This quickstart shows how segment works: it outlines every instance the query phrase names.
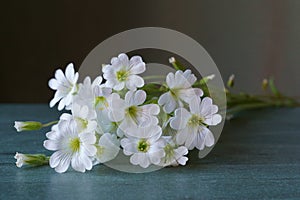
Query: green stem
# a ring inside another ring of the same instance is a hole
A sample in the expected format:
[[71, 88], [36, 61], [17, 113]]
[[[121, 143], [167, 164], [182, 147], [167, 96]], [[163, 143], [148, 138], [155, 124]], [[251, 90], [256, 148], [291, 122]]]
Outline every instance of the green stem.
[[42, 125], [42, 127], [47, 127], [58, 123], [58, 120], [54, 120], [56, 121], [52, 121]]

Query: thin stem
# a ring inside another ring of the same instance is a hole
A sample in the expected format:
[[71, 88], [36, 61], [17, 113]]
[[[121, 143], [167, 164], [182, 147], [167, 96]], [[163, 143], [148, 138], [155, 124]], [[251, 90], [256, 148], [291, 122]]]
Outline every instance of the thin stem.
[[58, 123], [58, 120], [54, 120], [56, 121], [52, 121], [42, 125], [42, 127], [47, 127]]

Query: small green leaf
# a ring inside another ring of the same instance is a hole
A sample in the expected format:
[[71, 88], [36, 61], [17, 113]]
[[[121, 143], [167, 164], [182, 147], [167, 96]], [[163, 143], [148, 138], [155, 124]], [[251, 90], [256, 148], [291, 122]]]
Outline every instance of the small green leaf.
[[278, 97], [281, 96], [280, 92], [279, 91], [275, 85], [274, 80], [274, 78], [270, 78], [269, 81], [269, 85], [271, 90], [274, 95]]

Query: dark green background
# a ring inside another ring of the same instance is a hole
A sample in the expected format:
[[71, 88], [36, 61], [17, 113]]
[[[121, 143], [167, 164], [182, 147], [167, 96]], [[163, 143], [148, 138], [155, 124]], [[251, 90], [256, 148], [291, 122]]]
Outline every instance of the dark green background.
[[[300, 1], [255, 0], [251, 1], [242, 0], [210, 1], [183, 1], [179, 0], [167, 1], [85, 1], [80, 3], [71, 0], [55, 1], [1, 1], [0, 12], [1, 27], [0, 78], [1, 91], [0, 96], [0, 102], [24, 102], [29, 103], [48, 102], [51, 98], [53, 93], [47, 88], [47, 82], [53, 75], [55, 68], [63, 67], [72, 60], [78, 68], [86, 55], [100, 42], [115, 34], [128, 29], [146, 26], [156, 26], [170, 28], [185, 33], [199, 42], [210, 54], [219, 68], [225, 80], [231, 73], [236, 73], [236, 90], [244, 90], [250, 92], [260, 92], [260, 82], [263, 77], [273, 75], [284, 92], [290, 95], [299, 95], [299, 82], [300, 18]], [[165, 58], [160, 62], [167, 62]], [[147, 62], [147, 54], [144, 58]]]

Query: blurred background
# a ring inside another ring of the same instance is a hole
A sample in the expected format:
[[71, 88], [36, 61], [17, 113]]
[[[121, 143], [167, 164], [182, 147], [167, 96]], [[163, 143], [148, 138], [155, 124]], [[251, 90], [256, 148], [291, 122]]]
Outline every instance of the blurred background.
[[[1, 2], [1, 9], [0, 16], [1, 26], [0, 83], [1, 87], [0, 98], [0, 103], [48, 103], [54, 93], [48, 88], [47, 84], [57, 68], [64, 68], [71, 60], [78, 68], [86, 56], [94, 47], [107, 38], [122, 31], [139, 27], [152, 26], [170, 28], [181, 32], [191, 37], [200, 43], [209, 53], [217, 65], [225, 81], [232, 72], [236, 75], [235, 92], [242, 91], [253, 93], [261, 93], [261, 82], [264, 77], [273, 76], [279, 88], [286, 94], [293, 96], [300, 95], [299, 85], [300, 81], [299, 55], [300, 49], [300, 1], [294, 0], [226, 0], [222, 1], [214, 0], [206, 0], [184, 1], [180, 0], [150, 1], [87, 1], [80, 3], [69, 0], [53, 1], [5, 1]], [[167, 57], [161, 56], [162, 62], [168, 64]], [[161, 55], [154, 52], [150, 56]]]

